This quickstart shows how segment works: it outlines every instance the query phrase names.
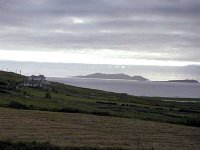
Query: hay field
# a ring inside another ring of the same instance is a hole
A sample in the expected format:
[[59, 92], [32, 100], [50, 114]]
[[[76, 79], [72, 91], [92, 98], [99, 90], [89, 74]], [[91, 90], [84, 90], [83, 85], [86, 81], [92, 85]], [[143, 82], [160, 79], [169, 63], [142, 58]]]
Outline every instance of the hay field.
[[0, 140], [10, 140], [15, 142], [20, 141], [33, 141], [45, 142], [47, 141], [53, 144], [61, 146], [79, 146], [102, 147], [118, 147], [130, 149], [136, 148], [150, 148], [166, 150], [200, 150], [200, 128], [177, 125], [132, 119], [113, 117], [98, 116], [82, 114], [61, 113], [55, 112], [34, 111], [28, 110], [21, 110], [5, 108], [0, 108]]

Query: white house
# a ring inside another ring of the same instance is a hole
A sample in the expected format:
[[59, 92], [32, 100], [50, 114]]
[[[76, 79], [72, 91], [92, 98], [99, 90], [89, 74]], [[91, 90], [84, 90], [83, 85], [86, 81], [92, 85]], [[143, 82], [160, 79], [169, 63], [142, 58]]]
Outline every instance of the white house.
[[41, 82], [41, 83], [45, 82], [45, 78], [46, 79], [44, 75], [41, 75], [37, 76], [33, 75], [28, 77], [28, 81]]
[[28, 77], [28, 81], [23, 85], [27, 86], [31, 86], [34, 87], [41, 86], [39, 87], [43, 86], [44, 82], [45, 84], [45, 79], [46, 79], [44, 75], [41, 75], [37, 76], [33, 75]]

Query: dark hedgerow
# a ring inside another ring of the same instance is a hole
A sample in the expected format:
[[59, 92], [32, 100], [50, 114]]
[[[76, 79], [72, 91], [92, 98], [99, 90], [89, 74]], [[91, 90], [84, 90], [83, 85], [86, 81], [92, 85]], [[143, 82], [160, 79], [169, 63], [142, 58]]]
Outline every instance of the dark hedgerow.
[[45, 143], [31, 142], [25, 142], [13, 143], [6, 141], [0, 141], [0, 150], [123, 150], [120, 148], [106, 148], [90, 147], [61, 147], [55, 146], [49, 143]]
[[61, 148], [51, 145], [48, 143], [44, 143], [28, 142], [22, 142], [16, 143], [6, 142], [8, 141], [4, 142], [1, 141], [0, 144], [0, 149], [3, 150], [61, 150]]
[[64, 108], [63, 108], [59, 111], [63, 112], [74, 113], [81, 113], [82, 111], [78, 109], [74, 108], [66, 107]]
[[186, 121], [181, 122], [180, 124], [191, 126], [193, 126], [200, 127], [200, 118], [187, 118]]
[[11, 108], [22, 109], [29, 109], [29, 107], [25, 105], [20, 103], [21, 102], [11, 101], [7, 107]]
[[117, 103], [115, 102], [108, 102], [96, 101], [97, 104], [101, 104], [110, 105], [117, 105]]
[[103, 116], [110, 116], [112, 115], [108, 112], [95, 111], [91, 113], [94, 115]]

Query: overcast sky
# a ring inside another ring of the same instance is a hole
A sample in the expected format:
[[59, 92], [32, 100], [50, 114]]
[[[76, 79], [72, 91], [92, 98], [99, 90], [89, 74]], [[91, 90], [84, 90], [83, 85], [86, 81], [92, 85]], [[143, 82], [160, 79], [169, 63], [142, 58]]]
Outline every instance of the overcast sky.
[[34, 61], [43, 62], [89, 63], [90, 64], [114, 64], [147, 65], [180, 66], [194, 64], [200, 64], [200, 0], [0, 0], [0, 60]]

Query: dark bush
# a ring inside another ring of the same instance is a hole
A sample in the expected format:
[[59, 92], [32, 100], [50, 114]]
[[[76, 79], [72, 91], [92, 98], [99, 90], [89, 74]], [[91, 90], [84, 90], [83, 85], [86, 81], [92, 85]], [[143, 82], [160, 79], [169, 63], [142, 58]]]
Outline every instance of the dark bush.
[[23, 95], [27, 95], [27, 92], [25, 91], [24, 90]]
[[29, 109], [33, 109], [34, 107], [35, 106], [31, 105], [30, 104]]
[[108, 102], [96, 101], [96, 103], [100, 104], [113, 105], [117, 105], [117, 103], [113, 102]]
[[20, 103], [21, 102], [11, 101], [9, 105], [7, 107], [21, 109], [27, 109], [29, 108], [25, 105]]
[[187, 118], [185, 122], [184, 120], [181, 124], [185, 125], [192, 126], [200, 127], [200, 119], [196, 118]]
[[61, 111], [62, 112], [75, 113], [80, 113], [81, 111], [80, 110], [75, 108], [65, 107], [66, 108], [62, 108]]
[[0, 85], [7, 86], [8, 84], [8, 83], [4, 81], [0, 81]]
[[0, 88], [0, 93], [9, 94], [10, 94], [8, 91], [2, 90]]
[[45, 94], [45, 98], [51, 99], [51, 93], [50, 92], [46, 92]]
[[92, 112], [93, 115], [106, 116], [110, 116], [110, 113], [109, 112], [105, 112], [96, 111]]

